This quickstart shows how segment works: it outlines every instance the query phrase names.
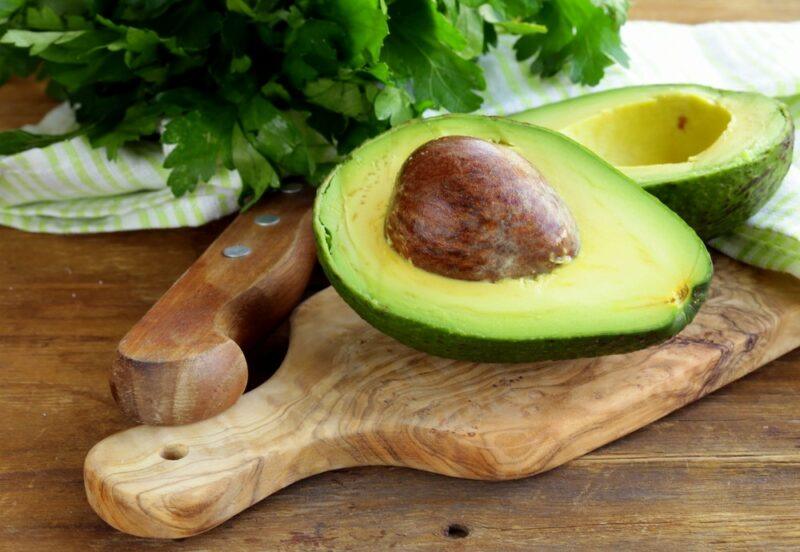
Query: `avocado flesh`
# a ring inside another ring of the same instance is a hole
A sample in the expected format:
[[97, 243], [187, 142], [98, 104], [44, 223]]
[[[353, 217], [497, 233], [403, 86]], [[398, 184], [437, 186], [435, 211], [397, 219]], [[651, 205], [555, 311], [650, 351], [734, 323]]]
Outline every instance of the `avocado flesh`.
[[[349, 305], [375, 327], [414, 348], [440, 356], [478, 361], [513, 362], [592, 356], [632, 350], [669, 338], [690, 322], [704, 297], [712, 274], [711, 258], [701, 240], [680, 218], [615, 169], [578, 144], [554, 132], [508, 120], [471, 116], [447, 116], [404, 124], [362, 145], [331, 173], [319, 189], [315, 203], [314, 228], [320, 261], [333, 285]], [[393, 249], [385, 237], [384, 225], [396, 178], [405, 160], [419, 145], [446, 135], [472, 136], [511, 147], [533, 164], [568, 206], [576, 220], [581, 238], [581, 252], [570, 262], [536, 278], [505, 279], [493, 282], [460, 280], [445, 277], [417, 268]]]
[[614, 89], [543, 106], [514, 115], [513, 119], [553, 129], [568, 135], [614, 165], [678, 213], [706, 240], [731, 231], [743, 223], [774, 194], [790, 166], [794, 132], [792, 120], [783, 104], [761, 94], [725, 91], [694, 85], [654, 85]]

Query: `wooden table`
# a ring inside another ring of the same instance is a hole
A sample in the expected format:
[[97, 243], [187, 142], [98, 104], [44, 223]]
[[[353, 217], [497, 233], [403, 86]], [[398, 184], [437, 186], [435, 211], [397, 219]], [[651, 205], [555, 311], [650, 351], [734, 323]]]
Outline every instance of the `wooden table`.
[[[355, 469], [322, 475], [293, 485], [205, 535], [177, 543], [140, 540], [116, 532], [94, 515], [84, 497], [81, 469], [85, 454], [96, 441], [129, 425], [116, 408], [108, 391], [107, 374], [117, 341], [225, 226], [224, 220], [199, 229], [65, 237], [29, 234], [0, 227], [0, 549], [159, 549], [171, 546], [179, 550], [382, 549], [525, 550], [538, 546], [697, 548], [709, 545], [760, 547], [800, 545], [800, 350], [634, 434], [546, 474], [514, 482], [490, 483], [458, 480], [402, 469], [380, 468]], [[632, 9], [632, 17], [694, 22], [711, 19], [800, 19], [800, 1], [642, 0]], [[35, 86], [18, 82], [0, 89], [0, 123], [7, 128], [36, 120], [48, 107]], [[274, 365], [280, 336], [252, 360], [260, 366]]]

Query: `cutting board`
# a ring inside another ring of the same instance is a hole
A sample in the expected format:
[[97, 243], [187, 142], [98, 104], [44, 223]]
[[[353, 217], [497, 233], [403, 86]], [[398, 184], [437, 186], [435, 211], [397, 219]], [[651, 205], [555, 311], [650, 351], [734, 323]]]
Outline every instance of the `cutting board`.
[[436, 358], [411, 350], [367, 325], [329, 288], [308, 299], [292, 315], [290, 348], [280, 369], [264, 384], [243, 396], [232, 408], [208, 420], [179, 427], [140, 426], [109, 437], [92, 448], [85, 462], [85, 486], [90, 504], [105, 521], [120, 530], [139, 536], [174, 538], [190, 536], [210, 529], [296, 480], [329, 470], [364, 465], [405, 466], [463, 478], [498, 480], [524, 477], [548, 470], [623, 436], [711, 392], [800, 345], [800, 283], [793, 278], [750, 268], [723, 257], [715, 258], [716, 274], [709, 299], [691, 325], [667, 343], [634, 353], [590, 359], [529, 364], [480, 364]]

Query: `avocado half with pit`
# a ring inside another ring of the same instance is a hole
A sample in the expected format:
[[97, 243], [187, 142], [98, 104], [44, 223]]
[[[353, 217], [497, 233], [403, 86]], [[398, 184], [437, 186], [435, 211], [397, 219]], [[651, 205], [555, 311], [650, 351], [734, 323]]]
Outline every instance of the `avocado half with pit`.
[[594, 356], [638, 349], [668, 339], [691, 321], [705, 297], [712, 274], [712, 263], [703, 242], [683, 220], [620, 172], [583, 147], [556, 132], [505, 119], [460, 115], [450, 115], [401, 125], [362, 145], [332, 172], [317, 192], [313, 221], [319, 259], [332, 284], [350, 306], [375, 327], [407, 345], [438, 356], [477, 361], [514, 362]]
[[788, 170], [791, 160], [794, 131], [791, 117], [782, 102], [760, 94], [719, 90], [702, 86], [677, 84], [627, 87], [591, 94], [547, 105], [514, 115], [514, 119], [556, 130], [576, 140], [622, 171], [680, 215], [705, 239], [711, 239], [734, 229], [743, 223], [773, 195]]

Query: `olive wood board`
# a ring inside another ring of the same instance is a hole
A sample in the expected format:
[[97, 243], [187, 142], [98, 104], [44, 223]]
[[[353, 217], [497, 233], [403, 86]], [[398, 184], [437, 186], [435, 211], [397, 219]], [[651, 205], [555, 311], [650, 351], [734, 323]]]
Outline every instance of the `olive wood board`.
[[716, 272], [710, 296], [693, 323], [671, 341], [637, 352], [591, 359], [525, 364], [478, 364], [433, 357], [405, 347], [362, 321], [330, 287], [305, 301], [292, 315], [290, 348], [280, 369], [266, 383], [244, 395], [233, 407], [215, 417], [189, 425], [170, 427], [139, 426], [116, 434], [98, 443], [88, 454], [83, 474], [89, 503], [104, 520], [121, 531], [140, 536], [174, 538], [190, 536], [211, 529], [269, 495], [298, 480], [333, 469], [371, 465], [404, 466], [462, 478], [502, 480], [529, 476], [555, 467], [644, 426], [750, 372], [800, 345], [800, 282], [788, 276], [758, 270], [717, 255]]

